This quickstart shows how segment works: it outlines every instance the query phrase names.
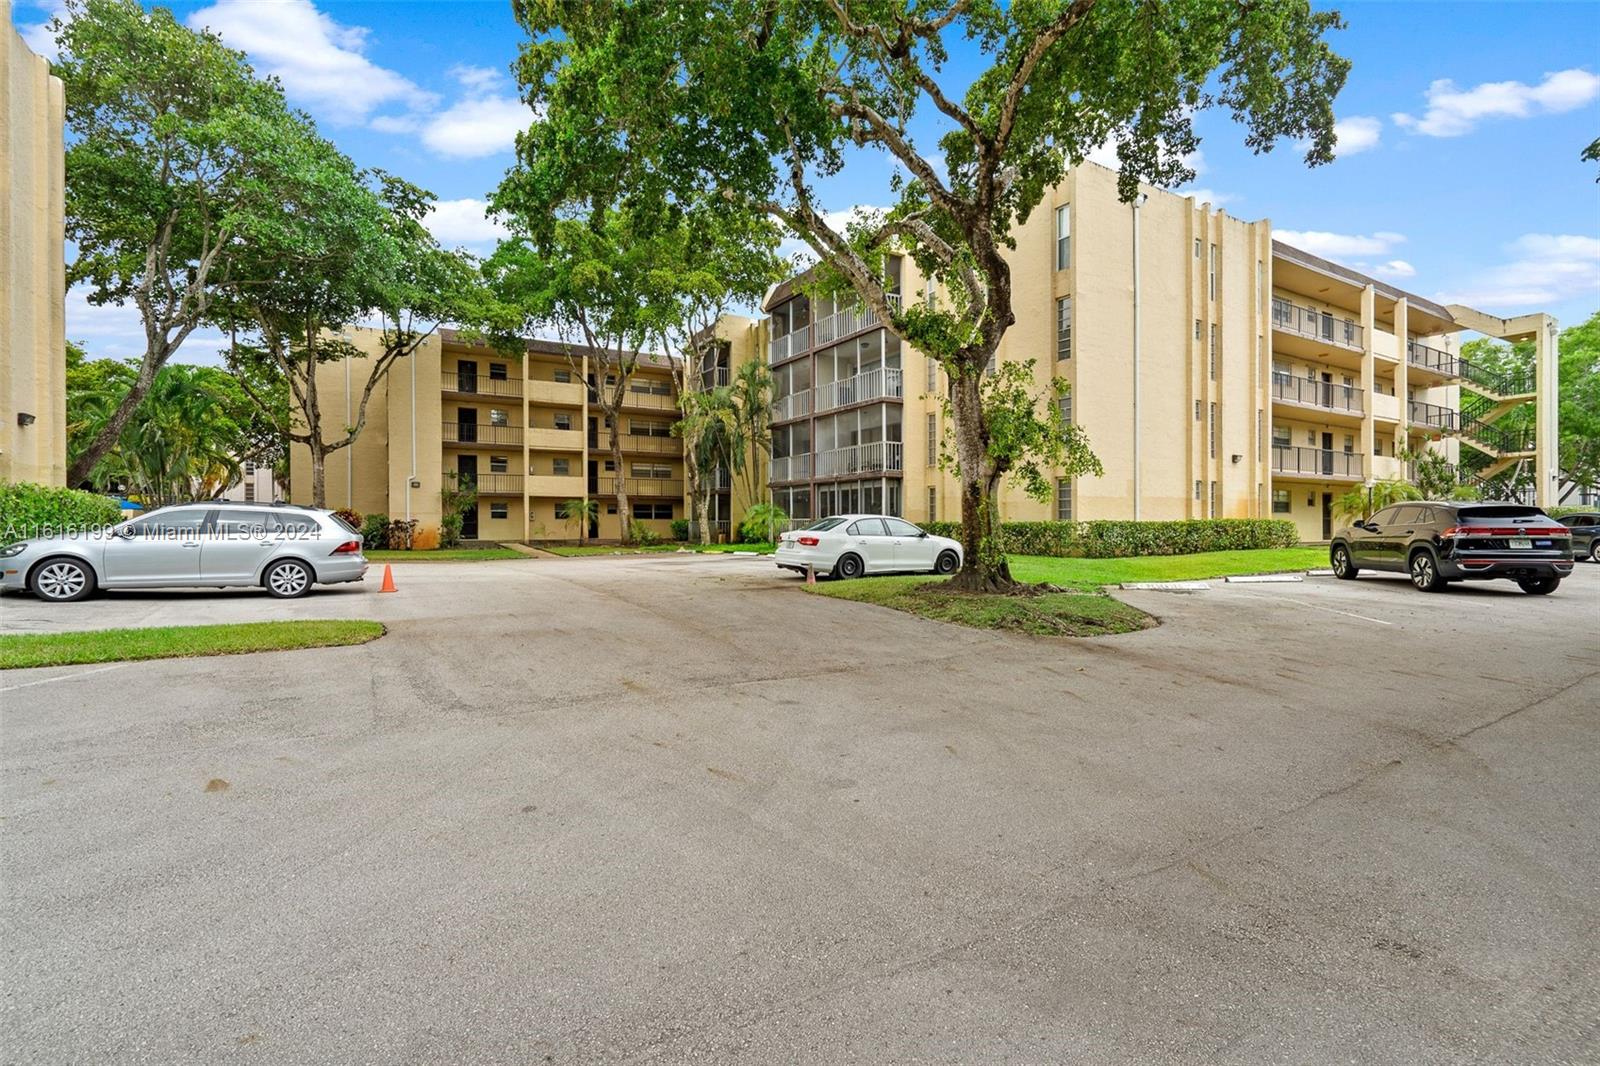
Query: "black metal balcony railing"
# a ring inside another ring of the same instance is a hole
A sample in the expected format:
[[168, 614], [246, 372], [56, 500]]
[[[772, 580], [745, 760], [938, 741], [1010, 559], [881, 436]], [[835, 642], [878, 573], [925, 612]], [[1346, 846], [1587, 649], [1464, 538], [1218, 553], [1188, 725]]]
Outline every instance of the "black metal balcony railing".
[[443, 443], [494, 445], [521, 445], [524, 441], [524, 429], [517, 427], [445, 421], [442, 428]]
[[1275, 329], [1354, 350], [1363, 350], [1363, 328], [1352, 320], [1338, 318], [1330, 313], [1299, 307], [1284, 299], [1274, 298], [1272, 302], [1272, 322]]
[[1426, 426], [1446, 432], [1453, 432], [1459, 427], [1459, 417], [1456, 411], [1449, 408], [1412, 399], [1408, 403], [1408, 417], [1411, 424]]
[[476, 395], [518, 397], [522, 396], [522, 383], [520, 379], [508, 379], [492, 378], [486, 375], [445, 371], [442, 377], [442, 389], [447, 392]]
[[1534, 380], [1531, 368], [1499, 371], [1473, 363], [1465, 359], [1459, 359], [1460, 375], [1469, 385], [1501, 397], [1524, 395], [1534, 392]]
[[1364, 476], [1363, 457], [1358, 454], [1319, 448], [1275, 445], [1272, 450], [1272, 470], [1276, 474], [1348, 478], [1359, 478]]
[[1460, 431], [1463, 436], [1483, 447], [1501, 455], [1528, 453], [1534, 451], [1536, 435], [1534, 427], [1529, 425], [1504, 425], [1497, 423], [1486, 422], [1478, 418], [1464, 417]]
[[1285, 402], [1359, 414], [1363, 412], [1363, 390], [1358, 387], [1317, 380], [1312, 380], [1284, 374], [1274, 374], [1271, 382], [1273, 398]]
[[1411, 365], [1447, 376], [1458, 376], [1461, 371], [1458, 358], [1450, 353], [1410, 339], [1407, 343], [1407, 362]]

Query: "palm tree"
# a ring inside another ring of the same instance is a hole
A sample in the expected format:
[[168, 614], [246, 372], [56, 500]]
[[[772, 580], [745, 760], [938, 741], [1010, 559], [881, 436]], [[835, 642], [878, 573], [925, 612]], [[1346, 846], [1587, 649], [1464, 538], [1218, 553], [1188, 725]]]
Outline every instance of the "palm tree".
[[733, 470], [741, 439], [740, 414], [730, 387], [717, 387], [709, 390], [682, 394], [680, 400], [683, 416], [674, 426], [674, 431], [685, 440], [685, 459], [692, 488], [691, 501], [701, 544], [710, 544], [709, 498], [719, 466]]
[[1380, 480], [1369, 485], [1355, 488], [1340, 496], [1334, 503], [1334, 512], [1342, 517], [1366, 519], [1376, 512], [1396, 503], [1423, 498], [1421, 492], [1409, 482], [1401, 480]]
[[744, 487], [747, 507], [766, 502], [762, 490], [761, 459], [771, 452], [772, 438], [771, 402], [774, 383], [768, 367], [763, 362], [749, 361], [740, 366], [730, 386], [731, 399], [737, 411], [735, 448], [730, 471], [739, 475]]
[[578, 538], [580, 546], [585, 543], [588, 528], [598, 515], [598, 501], [593, 498], [573, 498], [565, 501], [562, 505], [562, 514], [568, 525], [577, 522], [579, 533]]

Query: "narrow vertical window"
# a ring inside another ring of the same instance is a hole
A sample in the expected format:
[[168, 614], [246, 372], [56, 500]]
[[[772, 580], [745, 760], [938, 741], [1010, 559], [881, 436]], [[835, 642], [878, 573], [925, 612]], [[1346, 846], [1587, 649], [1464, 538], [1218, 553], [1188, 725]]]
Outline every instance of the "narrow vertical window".
[[1210, 299], [1215, 300], [1217, 295], [1217, 270], [1218, 254], [1216, 245], [1211, 243], [1209, 251], [1209, 291]]
[[926, 416], [927, 438], [927, 466], [936, 466], [938, 453], [937, 415], [931, 413]]
[[937, 508], [937, 489], [930, 485], [927, 490], [927, 520], [929, 523], [938, 521]]
[[1070, 297], [1057, 299], [1057, 356], [1058, 360], [1070, 359], [1072, 352], [1072, 301]]
[[1214, 480], [1210, 482], [1210, 506], [1209, 511], [1211, 519], [1218, 517], [1218, 505], [1219, 499], [1218, 482]]
[[1217, 457], [1217, 406], [1214, 402], [1209, 407], [1209, 453], [1212, 458]]
[[938, 384], [938, 361], [931, 357], [926, 357], [926, 389], [931, 394], [937, 391]]
[[1069, 205], [1062, 205], [1056, 209], [1056, 270], [1068, 269], [1070, 263], [1070, 218]]
[[1067, 425], [1073, 424], [1073, 407], [1071, 394], [1067, 393], [1058, 398], [1058, 409], [1062, 422]]
[[1200, 318], [1194, 319], [1193, 334], [1196, 341], [1200, 340], [1202, 335], [1202, 326]]
[[1198, 501], [1202, 499], [1202, 480], [1195, 480], [1194, 483], [1193, 496], [1194, 500]]
[[1194, 402], [1194, 417], [1196, 421], [1202, 421], [1202, 401], [1197, 398]]
[[1209, 375], [1211, 380], [1217, 380], [1217, 362], [1218, 328], [1217, 323], [1211, 323], [1209, 333]]
[[1073, 517], [1073, 504], [1071, 480], [1066, 478], [1057, 479], [1056, 508], [1056, 517], [1058, 521], [1071, 521]]

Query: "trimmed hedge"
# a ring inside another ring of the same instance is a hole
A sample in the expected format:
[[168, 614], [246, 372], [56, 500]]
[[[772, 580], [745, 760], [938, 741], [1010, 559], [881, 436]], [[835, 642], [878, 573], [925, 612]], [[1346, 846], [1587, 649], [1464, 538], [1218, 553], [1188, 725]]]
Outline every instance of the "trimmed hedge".
[[[1293, 522], [1276, 519], [1217, 519], [1209, 520], [1154, 521], [1010, 522], [1002, 524], [1003, 549], [1009, 554], [1061, 557], [1104, 558], [1193, 554], [1202, 552], [1293, 547], [1301, 540]], [[923, 523], [928, 533], [960, 539], [961, 524], [950, 522]]]
[[118, 502], [103, 495], [78, 490], [27, 483], [0, 483], [0, 542], [6, 543], [52, 533], [81, 532], [115, 524], [123, 518]]

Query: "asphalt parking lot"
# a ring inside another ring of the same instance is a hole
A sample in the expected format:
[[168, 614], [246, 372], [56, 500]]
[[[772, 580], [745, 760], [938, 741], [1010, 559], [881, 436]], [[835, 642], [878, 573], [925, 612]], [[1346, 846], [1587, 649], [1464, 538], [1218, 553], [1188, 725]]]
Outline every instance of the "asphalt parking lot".
[[0, 673], [1, 1057], [8, 1062], [1048, 1061], [1277, 1062], [1593, 1062], [1600, 1039], [1600, 796], [1600, 566], [1582, 565], [1554, 597], [1527, 597], [1510, 585], [1466, 586], [1428, 597], [1396, 577], [1121, 594], [1165, 621], [1159, 629], [1085, 642], [960, 630], [869, 606], [807, 596], [759, 559], [675, 556], [401, 565], [397, 596], [346, 588], [283, 604], [254, 593], [126, 594], [59, 608], [0, 597], [0, 629], [22, 630], [286, 617], [378, 617], [390, 635], [360, 648]]

